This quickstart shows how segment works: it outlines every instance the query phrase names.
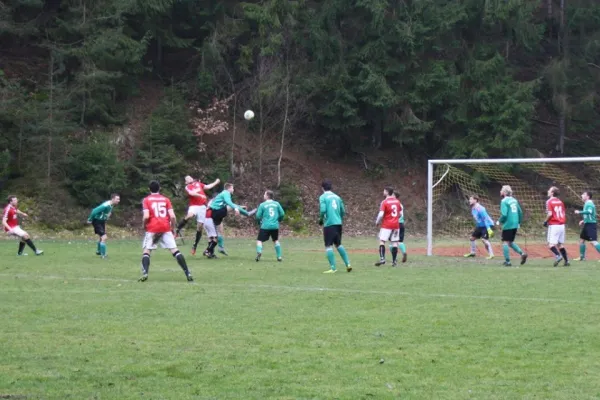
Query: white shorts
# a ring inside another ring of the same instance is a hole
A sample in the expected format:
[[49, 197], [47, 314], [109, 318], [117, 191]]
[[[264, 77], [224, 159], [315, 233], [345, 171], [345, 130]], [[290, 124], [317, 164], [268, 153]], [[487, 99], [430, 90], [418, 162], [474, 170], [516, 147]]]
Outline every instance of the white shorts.
[[154, 239], [155, 235], [161, 235], [156, 233], [146, 232], [142, 245], [143, 250], [152, 250], [156, 249], [160, 244], [161, 248], [169, 249], [173, 249], [177, 247], [173, 233], [169, 232], [163, 233], [161, 237], [154, 244]]
[[201, 206], [189, 206], [188, 211], [188, 215], [193, 213], [196, 217], [197, 223], [201, 223], [203, 224], [205, 223], [206, 215], [207, 208], [205, 204]]
[[561, 244], [565, 243], [565, 225], [548, 225], [547, 240], [548, 244], [553, 245]]
[[18, 226], [17, 226], [13, 228], [12, 229], [10, 232], [6, 232], [9, 237], [16, 239], [20, 239], [27, 235], [27, 233], [22, 229]]
[[204, 228], [206, 233], [208, 237], [217, 237], [217, 233], [216, 228], [214, 224], [214, 222], [212, 218], [206, 218], [204, 224]]
[[379, 234], [379, 240], [384, 241], [399, 242], [400, 237], [400, 233], [399, 229], [391, 229], [381, 228]]

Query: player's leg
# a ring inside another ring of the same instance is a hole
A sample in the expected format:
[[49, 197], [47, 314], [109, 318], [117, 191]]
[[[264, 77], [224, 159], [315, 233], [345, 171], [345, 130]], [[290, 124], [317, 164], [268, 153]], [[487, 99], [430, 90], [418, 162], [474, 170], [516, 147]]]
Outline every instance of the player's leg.
[[404, 264], [407, 260], [407, 252], [406, 247], [404, 243], [405, 228], [404, 223], [400, 224], [399, 235], [399, 243], [398, 247], [402, 253], [402, 261]]
[[398, 242], [397, 241], [393, 241], [391, 244], [390, 250], [392, 255], [392, 266], [395, 267], [397, 266], [398, 246]]
[[107, 246], [106, 242], [107, 240], [107, 236], [105, 233], [100, 239], [100, 254], [103, 259], [107, 257]]
[[334, 245], [335, 245], [341, 257], [345, 264], [347, 272], [351, 272], [352, 271], [352, 267], [351, 267], [349, 258], [344, 246], [342, 244], [342, 225], [336, 225], [335, 228], [336, 236], [334, 241]]
[[558, 232], [556, 225], [549, 225], [547, 232], [547, 245], [549, 249], [553, 254], [555, 259], [554, 263], [554, 267], [558, 266], [558, 265], [562, 258], [561, 254], [558, 247]]
[[386, 242], [391, 239], [392, 229], [380, 228], [379, 235], [378, 233], [379, 245], [378, 251], [379, 255], [379, 260], [373, 265], [378, 266], [386, 264], [385, 248]]
[[557, 228], [557, 246], [564, 262], [563, 266], [570, 266], [570, 265], [566, 248], [563, 245], [565, 241], [565, 225], [559, 225], [555, 228]]
[[476, 240], [481, 238], [480, 231], [481, 230], [477, 227], [476, 226], [474, 230], [471, 234], [469, 239], [470, 243], [470, 252], [465, 254], [464, 255], [465, 258], [471, 257], [475, 257], [476, 255]]
[[336, 264], [333, 247], [334, 242], [335, 238], [335, 232], [332, 226], [328, 226], [323, 228], [323, 233], [325, 249], [326, 256], [330, 269], [323, 272], [326, 273], [336, 273]]
[[139, 281], [142, 282], [146, 281], [148, 278], [150, 263], [150, 258], [152, 250], [154, 247], [154, 234], [146, 232], [142, 243], [142, 247], [143, 251], [141, 263], [141, 271], [142, 275]]
[[166, 232], [159, 238], [159, 243], [162, 248], [168, 249], [176, 260], [178, 264], [184, 272], [188, 282], [193, 282], [193, 278], [189, 270], [184, 256], [179, 250], [176, 245], [175, 238], [171, 232]]
[[217, 227], [217, 234], [218, 232], [217, 238], [218, 252], [226, 256], [228, 255], [228, 254], [224, 247], [224, 231], [223, 226], [222, 224]]
[[282, 253], [281, 244], [279, 240], [279, 230], [274, 230], [272, 231], [271, 232], [271, 238], [274, 244], [275, 251], [276, 253], [277, 261], [280, 262], [282, 261]]
[[24, 251], [26, 244], [23, 240], [19, 238], [19, 242], [17, 256], [25, 256], [27, 255]]
[[483, 227], [481, 228], [480, 229], [481, 241], [482, 241], [488, 253], [488, 255], [487, 259], [491, 260], [492, 259], [494, 258], [494, 255], [492, 246], [490, 241], [489, 240], [489, 234], [487, 230], [487, 228]]
[[502, 231], [503, 255], [505, 260], [503, 266], [512, 266], [510, 256], [510, 248], [513, 248], [514, 241], [516, 237], [516, 229], [506, 229]]
[[38, 250], [34, 244], [29, 234], [28, 233], [17, 226], [15, 229], [14, 227], [12, 231], [16, 236], [20, 237], [22, 241], [26, 243], [34, 252], [37, 255], [41, 255], [43, 254], [43, 250]]
[[260, 259], [262, 255], [263, 247], [263, 243], [269, 239], [269, 235], [267, 231], [263, 229], [259, 229], [259, 232], [257, 237], [256, 246], [256, 256], [255, 260], [256, 262], [260, 261]]
[[186, 216], [178, 223], [176, 230], [176, 236], [180, 236], [181, 231], [185, 226], [190, 219], [191, 219], [196, 215], [195, 210], [193, 206], [189, 206]]
[[202, 236], [203, 226], [206, 220], [206, 206], [199, 206], [201, 207], [197, 207], [196, 217], [197, 221], [197, 226], [196, 235], [194, 243], [192, 247], [192, 254], [195, 255], [197, 246], [200, 241]]

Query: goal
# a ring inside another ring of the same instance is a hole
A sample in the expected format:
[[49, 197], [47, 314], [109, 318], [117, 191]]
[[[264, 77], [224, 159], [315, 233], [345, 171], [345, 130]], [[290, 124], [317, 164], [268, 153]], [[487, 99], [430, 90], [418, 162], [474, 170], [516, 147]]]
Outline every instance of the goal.
[[471, 195], [478, 195], [481, 202], [495, 222], [499, 217], [500, 192], [501, 185], [511, 185], [514, 196], [520, 203], [524, 213], [524, 219], [519, 232], [526, 238], [545, 239], [545, 230], [542, 226], [545, 216], [545, 204], [548, 187], [558, 186], [567, 210], [567, 219], [569, 228], [576, 229], [579, 218], [575, 217], [574, 210], [582, 206], [581, 193], [587, 190], [595, 192], [600, 188], [600, 157], [575, 157], [571, 158], [478, 159], [441, 159], [428, 161], [427, 236], [427, 255], [435, 254], [434, 239], [442, 243], [457, 240], [466, 241], [474, 226], [474, 222], [471, 216], [468, 200]]

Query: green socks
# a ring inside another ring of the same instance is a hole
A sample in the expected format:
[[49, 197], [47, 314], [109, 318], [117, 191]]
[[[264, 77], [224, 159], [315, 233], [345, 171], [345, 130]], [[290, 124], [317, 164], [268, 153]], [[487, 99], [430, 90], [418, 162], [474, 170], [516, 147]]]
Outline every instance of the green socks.
[[97, 253], [100, 254], [101, 254], [101, 242], [98, 242], [97, 245]]
[[595, 249], [600, 253], [600, 243], [596, 243], [598, 244], [594, 245]]
[[219, 247], [224, 247], [224, 240], [223, 236], [219, 235], [217, 237], [217, 242]]
[[524, 254], [523, 253], [523, 252], [517, 244], [513, 242], [510, 246], [514, 251], [520, 255]]
[[258, 245], [257, 244], [256, 249], [257, 254], [262, 254], [263, 247], [262, 245]]
[[275, 244], [275, 247], [276, 255], [278, 259], [282, 257], [282, 253], [281, 246], [278, 242], [278, 244]]
[[327, 248], [326, 251], [326, 255], [331, 269], [336, 270], [335, 259], [334, 253], [332, 248]]
[[580, 243], [579, 249], [580, 251], [580, 255], [581, 259], [583, 259], [585, 258], [586, 248], [586, 244], [584, 243]]
[[[350, 262], [346, 251], [344, 247], [340, 245], [337, 249], [344, 262], [346, 266], [350, 266]], [[332, 253], [333, 255], [333, 252]]]
[[503, 253], [504, 257], [507, 262], [510, 262], [509, 247], [507, 244], [503, 244], [502, 249], [503, 247]]
[[398, 248], [399, 247], [402, 253], [402, 254], [406, 254], [406, 247], [404, 243], [399, 243], [399, 244]]
[[101, 256], [105, 256], [106, 254], [106, 245], [105, 243], [101, 243], [99, 244], [100, 252]]

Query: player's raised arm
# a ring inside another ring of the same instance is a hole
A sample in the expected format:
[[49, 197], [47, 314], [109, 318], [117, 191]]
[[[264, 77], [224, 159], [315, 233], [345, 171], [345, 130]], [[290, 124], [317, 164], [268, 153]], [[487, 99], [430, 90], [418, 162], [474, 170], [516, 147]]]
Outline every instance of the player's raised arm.
[[219, 184], [220, 183], [220, 179], [218, 177], [213, 183], [206, 185], [204, 185], [204, 189], [209, 190], [213, 188]]
[[231, 195], [232, 194], [227, 191], [225, 191], [223, 198], [223, 199], [227, 206], [231, 207], [237, 213], [241, 213], [242, 215], [249, 216], [249, 213], [245, 209], [238, 205], [232, 202]]

